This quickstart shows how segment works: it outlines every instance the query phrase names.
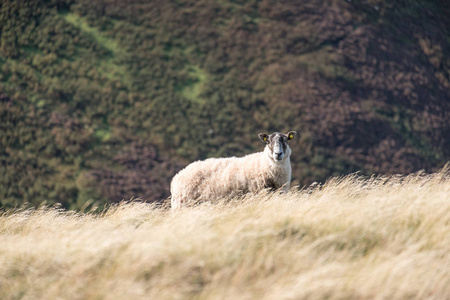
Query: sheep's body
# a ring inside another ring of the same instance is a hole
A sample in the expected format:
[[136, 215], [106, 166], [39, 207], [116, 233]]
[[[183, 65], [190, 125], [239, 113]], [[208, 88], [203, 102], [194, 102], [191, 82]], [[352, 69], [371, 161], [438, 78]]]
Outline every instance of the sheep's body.
[[249, 192], [254, 193], [262, 190], [266, 188], [275, 189], [283, 188], [288, 191], [291, 178], [291, 174], [290, 155], [291, 151], [288, 146], [283, 161], [276, 161], [272, 158], [271, 149], [267, 145], [263, 152], [254, 153], [243, 157], [217, 158], [212, 158], [202, 161], [198, 161], [191, 164], [177, 174], [173, 179], [171, 185], [171, 204], [173, 209], [189, 204], [207, 201], [213, 201], [220, 198], [230, 197]]

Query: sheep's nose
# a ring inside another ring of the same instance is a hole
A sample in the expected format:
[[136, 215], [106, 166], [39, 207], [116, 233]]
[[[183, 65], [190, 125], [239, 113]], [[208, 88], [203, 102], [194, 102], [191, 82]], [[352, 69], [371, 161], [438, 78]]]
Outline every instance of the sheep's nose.
[[283, 153], [281, 152], [276, 152], [275, 154], [277, 159], [281, 158], [281, 157]]

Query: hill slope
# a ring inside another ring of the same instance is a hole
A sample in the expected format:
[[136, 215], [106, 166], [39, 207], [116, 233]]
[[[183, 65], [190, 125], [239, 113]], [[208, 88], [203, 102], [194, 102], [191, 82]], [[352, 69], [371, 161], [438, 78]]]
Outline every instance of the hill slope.
[[28, 202], [35, 204], [61, 202], [65, 208], [81, 208], [89, 201], [110, 202], [137, 196], [150, 201], [160, 201], [167, 197], [170, 178], [188, 162], [213, 156], [243, 155], [263, 148], [256, 136], [260, 132], [296, 130], [300, 133], [299, 141], [292, 143], [294, 184], [308, 184], [335, 175], [361, 170], [364, 174], [381, 173], [407, 173], [422, 169], [435, 170], [450, 160], [450, 113], [449, 8], [445, 1], [366, 1], [269, 1], [130, 1], [124, 2], [92, 0], [19, 1], [7, 0], [0, 3], [0, 114], [1, 118], [0, 163], [0, 202], [6, 207]]
[[24, 209], [13, 210], [0, 214], [0, 298], [5, 299], [131, 299], [335, 299], [445, 299], [450, 293], [450, 255], [448, 248], [450, 241], [450, 178], [447, 169], [438, 174], [364, 179], [353, 175], [329, 180], [326, 184], [284, 194], [263, 194], [214, 205], [202, 205], [173, 213], [150, 204], [136, 203], [124, 203], [110, 207], [100, 215], [69, 212], [56, 208]]

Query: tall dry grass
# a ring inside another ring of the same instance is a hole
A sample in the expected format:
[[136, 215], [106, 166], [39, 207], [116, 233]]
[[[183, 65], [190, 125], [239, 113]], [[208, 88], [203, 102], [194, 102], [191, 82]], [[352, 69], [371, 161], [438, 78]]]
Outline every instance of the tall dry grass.
[[145, 203], [123, 203], [109, 208], [101, 214], [68, 212], [56, 208], [22, 209], [4, 212], [0, 218], [0, 299], [300, 299], [450, 299], [450, 177], [446, 168], [438, 174], [385, 177], [363, 179], [355, 175], [330, 179], [326, 184], [284, 194], [273, 193], [256, 195], [212, 205], [206, 204], [173, 213]]

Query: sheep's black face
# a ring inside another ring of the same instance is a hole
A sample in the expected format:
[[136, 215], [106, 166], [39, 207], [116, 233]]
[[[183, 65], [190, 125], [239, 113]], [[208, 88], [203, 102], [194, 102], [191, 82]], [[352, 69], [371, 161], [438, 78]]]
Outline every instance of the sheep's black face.
[[282, 161], [286, 157], [287, 153], [288, 146], [287, 141], [293, 139], [296, 134], [296, 131], [291, 131], [287, 134], [283, 134], [278, 132], [275, 132], [270, 135], [260, 133], [259, 136], [260, 139], [267, 144], [268, 148], [269, 148], [271, 157], [276, 161]]

